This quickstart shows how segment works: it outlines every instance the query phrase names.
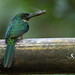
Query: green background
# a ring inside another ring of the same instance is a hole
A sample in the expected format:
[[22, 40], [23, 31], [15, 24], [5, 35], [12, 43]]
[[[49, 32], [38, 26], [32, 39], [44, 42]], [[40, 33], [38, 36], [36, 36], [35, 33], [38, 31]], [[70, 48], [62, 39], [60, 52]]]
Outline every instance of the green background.
[[[75, 37], [75, 0], [0, 0], [0, 39], [4, 39], [5, 37], [5, 32], [7, 27], [9, 23], [15, 15], [21, 12], [27, 12], [29, 13], [41, 10], [47, 10], [46, 14], [33, 18], [30, 20], [29, 21], [30, 28], [28, 32], [26, 33], [24, 37], [27, 38], [47, 38], [62, 37]], [[55, 74], [53, 75], [57, 75], [59, 74]], [[70, 75], [72, 75], [71, 73]]]
[[29, 31], [25, 34], [25, 38], [48, 38], [52, 37], [50, 38], [59, 37], [75, 37], [75, 0], [0, 0], [0, 38], [4, 38], [5, 32], [7, 27], [9, 23], [15, 15], [21, 12], [27, 12], [29, 13], [34, 12], [40, 10], [47, 10], [46, 14], [30, 19], [28, 23], [29, 23], [30, 27]]

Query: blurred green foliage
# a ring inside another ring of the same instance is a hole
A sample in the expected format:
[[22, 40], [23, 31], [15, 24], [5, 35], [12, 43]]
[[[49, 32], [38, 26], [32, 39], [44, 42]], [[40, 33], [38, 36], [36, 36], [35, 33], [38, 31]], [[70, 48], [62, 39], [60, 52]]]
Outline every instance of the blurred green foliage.
[[28, 32], [26, 33], [25, 38], [46, 38], [53, 37], [51, 38], [58, 37], [75, 37], [75, 0], [0, 0], [0, 38], [4, 38], [5, 32], [9, 22], [10, 22], [15, 15], [21, 12], [27, 12], [29, 13], [34, 12], [40, 10], [47, 10], [46, 14], [42, 15], [38, 17], [32, 18], [29, 22], [30, 28]]

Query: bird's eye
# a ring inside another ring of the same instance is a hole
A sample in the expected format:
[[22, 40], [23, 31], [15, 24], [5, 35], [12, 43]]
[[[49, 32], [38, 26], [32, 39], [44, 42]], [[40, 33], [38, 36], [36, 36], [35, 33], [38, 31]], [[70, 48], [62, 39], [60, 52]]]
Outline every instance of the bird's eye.
[[24, 15], [27, 17], [29, 14]]
[[25, 13], [21, 15], [21, 17], [22, 19], [27, 18], [29, 14]]

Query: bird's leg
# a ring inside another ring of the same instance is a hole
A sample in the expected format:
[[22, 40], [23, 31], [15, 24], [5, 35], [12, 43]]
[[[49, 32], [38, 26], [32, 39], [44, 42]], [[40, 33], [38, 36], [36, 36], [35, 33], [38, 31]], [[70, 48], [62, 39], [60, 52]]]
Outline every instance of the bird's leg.
[[21, 39], [25, 38], [24, 37], [24, 35], [21, 35]]
[[19, 40], [24, 38], [24, 35], [22, 35], [18, 38]]
[[18, 42], [24, 38], [24, 35], [21, 35], [18, 39], [17, 37], [17, 42]]

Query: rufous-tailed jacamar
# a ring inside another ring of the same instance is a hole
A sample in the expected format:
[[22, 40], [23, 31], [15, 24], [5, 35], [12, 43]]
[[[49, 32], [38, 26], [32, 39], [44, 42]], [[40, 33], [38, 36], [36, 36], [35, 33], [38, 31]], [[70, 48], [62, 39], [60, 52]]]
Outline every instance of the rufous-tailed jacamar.
[[20, 13], [15, 16], [9, 24], [7, 29], [6, 32], [5, 37], [5, 41], [7, 45], [4, 57], [3, 64], [4, 68], [10, 68], [12, 64], [14, 56], [14, 53], [15, 43], [17, 39], [18, 38], [23, 36], [25, 32], [26, 34], [27, 30], [28, 32], [29, 26], [27, 22], [30, 18], [41, 15], [41, 14], [45, 13], [45, 10], [40, 10], [42, 11], [38, 11], [33, 13]]

